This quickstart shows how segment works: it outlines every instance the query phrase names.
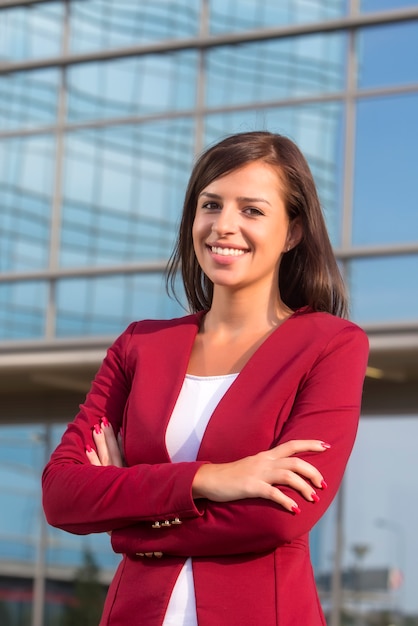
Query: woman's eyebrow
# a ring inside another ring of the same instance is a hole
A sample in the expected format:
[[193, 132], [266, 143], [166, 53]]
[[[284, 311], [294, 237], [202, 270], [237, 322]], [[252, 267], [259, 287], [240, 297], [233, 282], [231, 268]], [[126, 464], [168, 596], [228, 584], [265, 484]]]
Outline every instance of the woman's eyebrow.
[[267, 200], [263, 198], [259, 197], [238, 197], [237, 200], [247, 202], [260, 202], [265, 203], [271, 206], [270, 202]]
[[[237, 200], [241, 202], [260, 202], [265, 203], [271, 206], [270, 202], [267, 200], [263, 198], [259, 197], [249, 197], [239, 196], [241, 197], [237, 197]], [[199, 197], [204, 196], [213, 199], [221, 200], [223, 198], [218, 194], [212, 193], [204, 191], [199, 194]]]

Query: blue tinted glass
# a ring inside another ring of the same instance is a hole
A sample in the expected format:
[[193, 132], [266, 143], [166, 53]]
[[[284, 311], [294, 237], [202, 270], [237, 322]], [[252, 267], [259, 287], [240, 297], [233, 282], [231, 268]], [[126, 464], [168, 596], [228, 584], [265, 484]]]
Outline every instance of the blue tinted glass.
[[26, 281], [15, 283], [0, 283], [0, 340], [39, 338], [43, 336], [45, 332], [45, 319], [47, 299], [47, 286], [45, 283], [36, 281], [27, 282]]
[[205, 141], [208, 145], [231, 133], [264, 130], [280, 133], [295, 141], [306, 157], [308, 161], [316, 183], [331, 239], [334, 245], [338, 245], [340, 238], [341, 211], [340, 207], [342, 183], [342, 107], [336, 103], [304, 105], [288, 107], [272, 108], [260, 110], [210, 115], [205, 118]]
[[210, 10], [210, 30], [215, 33], [233, 32], [243, 30], [250, 30], [262, 27], [268, 27], [298, 23], [315, 22], [335, 18], [345, 14], [347, 10], [347, 0], [341, 0], [300, 0], [210, 0], [209, 4]]
[[55, 148], [54, 141], [49, 137], [34, 137], [0, 140], [0, 271], [5, 272], [46, 267], [48, 263], [51, 210], [53, 187]]
[[62, 217], [61, 260], [62, 265], [91, 265], [127, 262], [137, 260], [167, 260], [173, 243], [193, 156], [193, 127], [191, 121], [179, 119], [135, 126], [122, 126], [72, 133], [67, 137]]
[[365, 12], [374, 11], [382, 11], [390, 9], [399, 9], [409, 7], [416, 7], [416, 0], [360, 0], [360, 4], [361, 10]]
[[418, 292], [416, 288], [418, 272], [418, 255], [394, 257], [361, 259], [350, 262], [349, 283], [351, 302], [351, 310], [353, 319], [361, 323], [412, 320], [418, 318]]
[[[44, 429], [38, 425], [23, 426], [0, 426], [0, 499], [2, 503], [0, 519], [0, 561], [19, 561], [32, 562], [36, 559], [37, 538], [39, 534], [41, 511], [40, 476], [45, 459], [45, 436]], [[2, 414], [3, 420], [8, 417]]]
[[136, 58], [120, 59], [97, 63], [90, 63], [73, 66], [68, 71], [68, 116], [70, 120], [138, 115], [183, 109], [190, 109], [195, 105], [196, 93], [197, 55], [195, 51], [187, 51], [178, 53], [155, 55], [148, 55]]
[[32, 3], [28, 6], [0, 10], [0, 59], [15, 60], [55, 56], [59, 55], [61, 47], [63, 19], [65, 4], [61, 2]]
[[377, 27], [360, 31], [358, 45], [358, 70], [359, 74], [358, 79], [359, 87], [375, 87], [389, 85], [396, 85], [418, 81], [418, 21]]
[[57, 336], [108, 335], [119, 334], [132, 320], [147, 318], [170, 318], [182, 314], [182, 310], [179, 305], [165, 294], [165, 286], [163, 277], [159, 274], [133, 275], [61, 280], [58, 284], [57, 293]]
[[[47, 441], [54, 448], [65, 429], [65, 425], [55, 425], [49, 428], [39, 424], [18, 426], [0, 426], [0, 499], [2, 503], [2, 512], [0, 518], [0, 563], [23, 563], [32, 568], [38, 556], [41, 521], [43, 517], [41, 498], [41, 474], [50, 452]], [[93, 554], [96, 564], [103, 569], [113, 570], [120, 558], [112, 552], [108, 535], [90, 535], [86, 537], [75, 536], [49, 527], [48, 534], [46, 559], [49, 566], [67, 568], [81, 566], [83, 558], [83, 553], [88, 550]], [[7, 419], [7, 415], [2, 415], [3, 419]]]
[[342, 90], [345, 72], [345, 34], [314, 35], [216, 48], [207, 52], [207, 75], [206, 98], [208, 106], [238, 105], [253, 102], [262, 102], [294, 97], [315, 93], [334, 92]]
[[21, 72], [0, 75], [0, 130], [7, 130], [18, 128], [52, 124], [56, 122], [57, 109], [59, 72], [55, 69], [47, 69], [42, 71]]
[[[346, 571], [352, 567], [355, 556], [354, 547], [359, 544], [364, 545], [366, 549], [362, 566], [366, 569], [385, 569], [388, 580], [387, 596], [394, 608], [400, 612], [400, 623], [408, 624], [408, 617], [404, 620], [402, 616], [416, 616], [418, 612], [418, 596], [416, 592], [416, 582], [418, 578], [418, 562], [416, 558], [418, 547], [415, 521], [418, 517], [417, 500], [410, 495], [415, 493], [418, 467], [416, 448], [418, 433], [418, 415], [408, 416], [379, 416], [360, 420], [357, 441], [347, 469], [345, 486], [344, 567]], [[402, 505], [402, 515], [396, 515], [390, 503], [395, 493]], [[356, 559], [358, 567], [361, 559]]]
[[142, 44], [151, 41], [196, 36], [199, 31], [200, 9], [200, 0], [177, 0], [168, 2], [163, 0], [154, 0], [150, 2], [132, 2], [132, 0], [78, 0], [70, 2], [71, 50], [77, 52]]
[[[346, 471], [343, 494], [343, 518], [344, 540], [342, 546], [342, 582], [344, 595], [358, 597], [357, 607], [361, 598], [375, 599], [375, 603], [362, 601], [362, 617], [372, 623], [376, 615], [387, 615], [385, 607], [392, 607], [390, 611], [398, 616], [396, 621], [384, 619], [381, 623], [406, 625], [409, 621], [406, 616], [418, 615], [418, 597], [416, 593], [416, 581], [418, 576], [416, 522], [417, 513], [416, 499], [409, 496], [415, 490], [415, 479], [417, 471], [416, 442], [418, 435], [418, 416], [385, 415], [361, 418], [355, 446]], [[335, 534], [337, 518], [335, 502], [315, 528], [319, 542], [319, 558], [316, 564], [320, 594], [324, 607], [329, 607], [329, 602], [334, 563], [330, 540]], [[395, 514], [390, 504], [394, 493], [403, 503], [401, 516]]]
[[418, 127], [417, 122], [418, 94], [409, 95], [360, 101], [358, 105], [357, 122], [354, 191], [353, 238], [354, 244], [391, 243], [418, 241], [418, 190], [417, 163]]

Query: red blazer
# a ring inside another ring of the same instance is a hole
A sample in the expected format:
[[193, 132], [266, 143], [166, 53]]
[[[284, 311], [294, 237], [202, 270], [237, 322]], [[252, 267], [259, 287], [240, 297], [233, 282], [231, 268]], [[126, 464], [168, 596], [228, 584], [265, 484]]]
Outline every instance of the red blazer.
[[[160, 626], [178, 573], [187, 557], [193, 557], [198, 626], [317, 626], [325, 624], [316, 591], [309, 553], [308, 532], [328, 508], [339, 486], [356, 434], [368, 349], [367, 336], [355, 325], [332, 315], [301, 309], [275, 330], [251, 358], [215, 409], [204, 435], [196, 462], [171, 464], [164, 441], [167, 425], [184, 379], [193, 342], [203, 313], [169, 321], [145, 321], [131, 324], [111, 347], [74, 422], [70, 424], [43, 474], [44, 509], [49, 523], [72, 533], [82, 534], [112, 530], [112, 549], [124, 555], [108, 593], [101, 626]], [[227, 462], [248, 456], [290, 439], [322, 439], [333, 446], [325, 452], [299, 455], [317, 466], [328, 484], [317, 503], [308, 502], [286, 487], [298, 503], [302, 514], [294, 515], [265, 499], [250, 499], [229, 503], [216, 503], [205, 500], [192, 501], [191, 488], [194, 474], [203, 462]], [[85, 457], [85, 446], [92, 443], [92, 427], [105, 415], [117, 432], [122, 426], [127, 468], [91, 466]], [[154, 551], [162, 551], [164, 557], [148, 559], [136, 554]], [[152, 524], [168, 520], [164, 528], [154, 528]], [[183, 524], [171, 524], [177, 517]]]

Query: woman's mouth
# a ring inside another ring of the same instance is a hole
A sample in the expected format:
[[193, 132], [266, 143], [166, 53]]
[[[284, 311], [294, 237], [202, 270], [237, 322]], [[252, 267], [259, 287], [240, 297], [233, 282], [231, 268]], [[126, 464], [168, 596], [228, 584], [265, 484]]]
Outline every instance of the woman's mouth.
[[208, 245], [208, 247], [212, 253], [218, 255], [227, 257], [231, 256], [235, 257], [244, 255], [248, 250], [241, 249], [239, 248], [214, 246]]

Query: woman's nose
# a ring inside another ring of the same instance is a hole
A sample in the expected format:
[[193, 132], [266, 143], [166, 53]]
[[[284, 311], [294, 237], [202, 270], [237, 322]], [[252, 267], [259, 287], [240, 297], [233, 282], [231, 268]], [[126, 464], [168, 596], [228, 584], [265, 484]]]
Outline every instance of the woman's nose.
[[219, 235], [223, 235], [232, 233], [236, 232], [238, 225], [238, 214], [236, 210], [232, 207], [227, 206], [223, 206], [221, 210], [216, 215], [214, 221], [212, 225], [212, 231]]

